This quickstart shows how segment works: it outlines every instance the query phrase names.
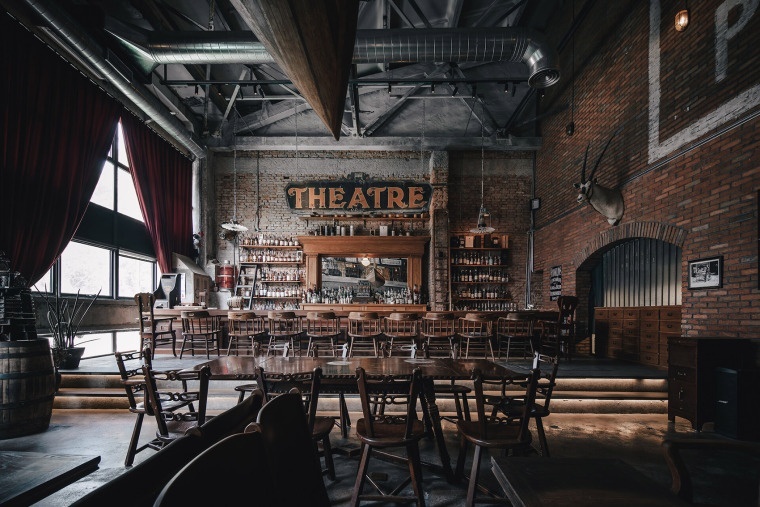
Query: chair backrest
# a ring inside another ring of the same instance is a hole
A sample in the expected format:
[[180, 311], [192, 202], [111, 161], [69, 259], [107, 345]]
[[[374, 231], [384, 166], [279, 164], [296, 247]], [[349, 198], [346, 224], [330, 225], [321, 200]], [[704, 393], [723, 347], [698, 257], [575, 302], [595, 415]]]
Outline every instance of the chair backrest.
[[[404, 438], [410, 438], [412, 434], [413, 424], [417, 417], [417, 403], [421, 389], [422, 375], [420, 368], [415, 368], [411, 375], [385, 375], [381, 377], [369, 377], [363, 367], [357, 367], [356, 372], [358, 389], [362, 407], [366, 435], [371, 438], [375, 436], [375, 425], [380, 423], [389, 424], [404, 424]], [[379, 413], [375, 409], [380, 403], [385, 408]], [[401, 413], [392, 409], [395, 404]]]
[[260, 389], [256, 389], [247, 397], [242, 402], [238, 403], [209, 419], [201, 426], [189, 430], [189, 433], [197, 433], [203, 436], [206, 441], [210, 443], [215, 443], [235, 433], [242, 433], [249, 424], [256, 421], [259, 412], [265, 402], [265, 393]]
[[557, 300], [558, 308], [559, 310], [558, 325], [567, 327], [574, 325], [575, 317], [575, 311], [580, 300], [574, 296], [559, 296]]
[[278, 396], [267, 402], [259, 412], [256, 425], [250, 426], [246, 431], [258, 431], [262, 435], [265, 451], [264, 456], [273, 477], [269, 487], [276, 493], [277, 499], [276, 505], [292, 505], [329, 506], [330, 502], [322, 475], [322, 471], [317, 448], [312, 441], [312, 433], [309, 428], [300, 393], [296, 390]]
[[519, 336], [526, 337], [531, 335], [533, 330], [533, 321], [531, 317], [514, 314], [509, 314], [506, 316], [499, 317], [497, 321], [497, 334], [505, 336]]
[[200, 334], [215, 333], [221, 332], [221, 316], [216, 315], [212, 315], [206, 310], [185, 310], [180, 313], [183, 333], [190, 334], [196, 333]]
[[391, 314], [384, 318], [384, 330], [389, 333], [396, 334], [402, 334], [406, 335], [413, 334], [417, 334], [419, 323], [419, 317], [416, 313], [410, 312], [392, 312]]
[[[143, 372], [146, 382], [146, 388], [151, 409], [155, 415], [158, 429], [156, 433], [166, 438], [170, 436], [168, 421], [195, 421], [197, 426], [203, 425], [206, 418], [206, 412], [210, 374], [210, 369], [207, 365], [197, 370], [190, 370], [186, 371], [174, 370], [159, 371], [143, 364]], [[186, 409], [176, 408], [166, 411], [162, 405], [171, 401], [174, 408], [180, 402], [184, 405]], [[189, 382], [193, 382], [193, 389], [189, 389]]]
[[306, 329], [307, 335], [314, 336], [334, 336], [341, 333], [341, 318], [331, 311], [312, 311], [307, 312], [306, 321]]
[[347, 329], [350, 336], [375, 336], [382, 333], [382, 321], [377, 312], [349, 312]]
[[[255, 496], [255, 504], [260, 505], [279, 505], [279, 492], [271, 487], [275, 479], [267, 461], [261, 458], [266, 451], [262, 434], [257, 432], [249, 432], [230, 435], [204, 450], [178, 471], [165, 485], [156, 498], [154, 506], [203, 505], [235, 505], [241, 503], [240, 498], [248, 496], [245, 492]], [[230, 474], [233, 470], [236, 477], [244, 477], [244, 491], [230, 484]], [[298, 483], [290, 485], [298, 490]], [[224, 485], [221, 487], [214, 487], [210, 485]]]
[[261, 366], [257, 375], [257, 382], [265, 397], [265, 399], [270, 400], [279, 395], [292, 392], [295, 390], [301, 394], [303, 403], [304, 411], [307, 415], [307, 421], [310, 431], [313, 431], [314, 424], [317, 410], [322, 374], [322, 368], [318, 366], [311, 371], [283, 374], [278, 373], [270, 374], [266, 374]]
[[143, 353], [138, 351], [128, 352], [114, 352], [117, 367], [120, 375], [120, 382], [124, 386], [129, 405], [131, 409], [136, 409], [138, 403], [142, 402], [145, 409], [148, 413], [152, 413], [149, 409], [150, 405], [146, 397], [146, 388], [143, 369], [142, 368], [143, 364], [151, 365], [151, 355], [149, 350]]
[[[473, 373], [479, 432], [484, 441], [489, 440], [489, 434], [495, 434], [493, 427], [501, 425], [515, 425], [519, 426], [514, 443], [530, 443], [529, 428], [530, 411], [535, 401], [540, 370], [534, 368], [528, 375], [527, 380], [523, 378], [515, 378], [487, 379], [480, 370], [475, 370]], [[524, 385], [524, 404], [522, 412], [519, 417], [506, 419], [498, 417], [498, 406], [507, 395], [508, 388]], [[485, 395], [485, 391], [500, 391], [500, 396]]]
[[267, 315], [268, 331], [270, 335], [277, 336], [287, 336], [297, 334], [303, 330], [302, 323], [302, 319], [292, 311], [268, 311]]
[[424, 336], [443, 337], [453, 336], [456, 332], [456, 315], [450, 312], [428, 312], [423, 317], [421, 321], [421, 332]]
[[464, 317], [459, 317], [459, 332], [463, 334], [486, 336], [491, 336], [494, 319], [492, 315], [484, 313], [466, 313]]
[[265, 324], [263, 318], [252, 311], [229, 311], [227, 315], [228, 333], [232, 335], [243, 336], [248, 336], [258, 334], [265, 332]]
[[154, 328], [154, 309], [155, 297], [153, 293], [148, 292], [136, 293], [134, 299], [138, 307], [138, 320], [141, 333], [152, 332]]
[[548, 411], [553, 391], [556, 385], [556, 380], [559, 364], [559, 359], [557, 356], [544, 354], [539, 352], [534, 353], [533, 368], [540, 371], [540, 376], [537, 385], [536, 402], [542, 402], [544, 409]]
[[[152, 505], [160, 493], [163, 487], [178, 471], [207, 447], [205, 440], [198, 434], [183, 436], [174, 440], [157, 453], [153, 453], [144, 460], [129, 468], [112, 479], [91, 491], [70, 505], [78, 507], [101, 507], [105, 505], [113, 505], [142, 507]], [[207, 488], [213, 492], [218, 488]], [[229, 470], [225, 469], [229, 475]]]

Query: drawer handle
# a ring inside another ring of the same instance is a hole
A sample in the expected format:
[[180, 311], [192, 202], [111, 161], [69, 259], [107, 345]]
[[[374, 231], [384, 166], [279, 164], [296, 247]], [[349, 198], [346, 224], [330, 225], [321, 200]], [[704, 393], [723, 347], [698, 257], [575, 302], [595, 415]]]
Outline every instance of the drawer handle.
[[686, 372], [682, 371], [677, 371], [676, 374], [676, 376], [684, 377], [688, 374]]
[[683, 390], [684, 389], [681, 389], [678, 394], [678, 397], [679, 401], [683, 401], [685, 396], [683, 395], [685, 394]]
[[717, 403], [724, 404], [728, 404], [728, 400], [717, 400]]

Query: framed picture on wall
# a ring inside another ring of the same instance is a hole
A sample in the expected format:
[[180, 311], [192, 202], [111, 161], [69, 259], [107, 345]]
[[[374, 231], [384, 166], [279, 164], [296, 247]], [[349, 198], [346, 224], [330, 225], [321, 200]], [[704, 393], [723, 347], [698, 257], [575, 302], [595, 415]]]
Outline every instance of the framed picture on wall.
[[722, 287], [723, 271], [723, 256], [708, 258], [689, 261], [688, 266], [688, 289], [715, 288]]

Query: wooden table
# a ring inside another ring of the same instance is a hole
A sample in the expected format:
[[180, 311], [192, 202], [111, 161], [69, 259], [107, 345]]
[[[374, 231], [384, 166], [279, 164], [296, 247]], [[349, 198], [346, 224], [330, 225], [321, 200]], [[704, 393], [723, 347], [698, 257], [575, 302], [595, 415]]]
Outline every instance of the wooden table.
[[607, 506], [648, 507], [685, 506], [689, 505], [663, 486], [643, 474], [627, 463], [619, 459], [583, 458], [495, 457], [491, 458], [493, 472], [513, 507], [592, 507]]
[[101, 459], [100, 456], [73, 455], [15, 451], [0, 451], [0, 504], [7, 507], [29, 505], [42, 499], [96, 470]]
[[417, 358], [400, 357], [378, 358], [369, 357], [355, 358], [336, 358], [322, 357], [318, 358], [298, 356], [293, 357], [271, 356], [256, 357], [248, 356], [223, 356], [197, 365], [190, 369], [198, 369], [207, 365], [211, 368], [211, 380], [255, 380], [255, 367], [262, 366], [265, 372], [281, 375], [298, 373], [312, 370], [319, 365], [322, 369], [321, 391], [330, 392], [357, 393], [356, 372], [357, 367], [363, 367], [369, 376], [394, 375], [411, 374], [417, 366], [422, 370], [423, 384], [421, 396], [430, 420], [431, 429], [436, 442], [441, 464], [424, 463], [445, 477], [447, 481], [454, 482], [454, 475], [444, 437], [439, 410], [436, 403], [434, 380], [467, 380], [472, 378], [472, 371], [479, 368], [487, 378], [527, 378], [529, 370], [513, 370], [485, 359]]

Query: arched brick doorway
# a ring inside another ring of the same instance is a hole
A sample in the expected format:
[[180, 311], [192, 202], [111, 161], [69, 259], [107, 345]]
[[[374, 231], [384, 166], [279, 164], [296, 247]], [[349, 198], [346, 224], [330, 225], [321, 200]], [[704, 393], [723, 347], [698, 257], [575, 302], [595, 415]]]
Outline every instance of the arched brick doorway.
[[591, 335], [589, 301], [589, 296], [591, 289], [591, 275], [593, 270], [602, 260], [603, 255], [617, 245], [630, 240], [643, 238], [659, 240], [673, 245], [679, 248], [683, 247], [687, 234], [685, 229], [661, 222], [629, 222], [607, 230], [600, 233], [595, 237], [582, 249], [577, 252], [573, 259], [573, 264], [576, 268], [576, 293], [579, 298], [579, 304], [576, 317], [579, 324], [578, 336], [583, 338], [577, 345], [577, 352], [587, 354], [591, 353]]

